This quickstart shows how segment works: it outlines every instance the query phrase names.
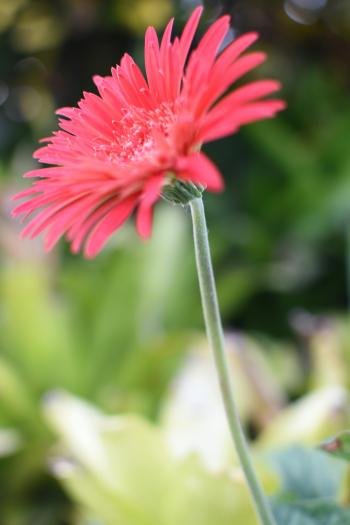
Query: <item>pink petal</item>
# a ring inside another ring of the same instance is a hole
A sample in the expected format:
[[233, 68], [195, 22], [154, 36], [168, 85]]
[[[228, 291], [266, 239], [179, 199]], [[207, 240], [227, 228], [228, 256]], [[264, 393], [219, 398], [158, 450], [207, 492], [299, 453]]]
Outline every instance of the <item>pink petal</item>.
[[92, 211], [90, 209], [87, 213], [83, 213], [75, 223], [70, 228], [67, 234], [68, 241], [71, 241], [71, 249], [72, 253], [78, 253], [85, 238], [91, 229], [111, 210], [117, 205], [119, 204], [120, 200], [119, 196], [107, 200]]
[[207, 31], [201, 40], [196, 50], [192, 53], [186, 70], [185, 81], [186, 88], [191, 93], [196, 93], [198, 89], [203, 90], [209, 73], [221, 44], [222, 43], [229, 28], [230, 20], [230, 16], [224, 16], [217, 20]]
[[[256, 41], [258, 37], [257, 33], [252, 32], [242, 35], [235, 40], [228, 46], [225, 49], [217, 59], [214, 65], [213, 65], [209, 80], [209, 84], [197, 107], [196, 114], [199, 114], [205, 111], [213, 102], [223, 88], [223, 81], [225, 81], [228, 69], [246, 49]], [[224, 91], [227, 89], [224, 86]]]
[[266, 60], [266, 54], [262, 52], [252, 52], [240, 58], [228, 67], [222, 74], [214, 76], [209, 79], [209, 85], [204, 96], [201, 99], [196, 110], [196, 114], [199, 115], [205, 111], [209, 107], [235, 82], [244, 75], [261, 64]]
[[53, 223], [57, 215], [60, 211], [65, 209], [80, 198], [79, 196], [75, 196], [70, 198], [64, 197], [51, 202], [48, 206], [40, 211], [26, 226], [21, 233], [21, 238], [29, 237], [31, 239], [35, 238], [51, 224]]
[[215, 165], [207, 156], [200, 152], [198, 152], [190, 155], [190, 156], [179, 159], [177, 166], [177, 177], [183, 180], [190, 181], [194, 183], [199, 183], [209, 190], [215, 192], [223, 191], [224, 186], [224, 182], [220, 173]]
[[153, 27], [148, 27], [145, 36], [145, 65], [148, 83], [150, 89], [158, 100], [161, 92], [161, 82], [159, 76], [159, 71], [160, 67], [159, 60], [160, 60], [159, 53], [159, 44], [157, 34]]
[[152, 229], [152, 225], [153, 207], [154, 203], [159, 199], [160, 193], [164, 178], [164, 174], [152, 177], [149, 181], [145, 186], [138, 209], [136, 217], [136, 227], [137, 231], [141, 238], [146, 239], [150, 237]]
[[167, 25], [163, 35], [160, 47], [160, 53], [161, 63], [164, 67], [164, 62], [166, 50], [171, 42], [171, 35], [174, 22], [174, 18], [172, 18]]
[[[36, 194], [39, 191], [34, 187], [32, 186], [18, 193], [11, 197], [11, 200], [15, 201], [20, 200], [27, 196]], [[16, 216], [22, 212], [17, 210], [22, 205], [20, 205], [15, 208], [11, 211], [12, 216]]]
[[250, 83], [237, 89], [220, 100], [201, 122], [203, 126], [208, 127], [213, 123], [217, 122], [221, 119], [227, 119], [228, 113], [232, 113], [232, 110], [255, 100], [271, 94], [281, 89], [281, 85], [280, 82], [273, 80], [263, 80]]
[[[51, 194], [41, 193], [32, 197], [31, 199], [26, 201], [19, 205], [14, 209], [13, 209], [11, 213], [13, 217], [16, 217], [23, 214], [26, 214], [26, 217], [36, 210], [48, 204], [51, 204], [57, 200], [62, 200], [62, 196], [64, 196], [66, 192], [60, 192], [55, 195]], [[32, 188], [34, 194], [35, 189], [36, 188]]]
[[220, 73], [224, 72], [240, 55], [258, 39], [259, 35], [255, 32], [251, 32], [243, 35], [234, 40], [231, 44], [227, 46], [218, 58], [215, 65], [213, 69], [213, 74]]
[[220, 104], [224, 101], [229, 105], [237, 105], [245, 103], [250, 102], [255, 99], [261, 98], [271, 94], [281, 89], [281, 82], [274, 80], [259, 80], [261, 81], [252, 82], [235, 90], [232, 94], [227, 96], [223, 100]]
[[172, 97], [173, 87], [173, 83], [176, 82], [176, 72], [173, 66], [173, 48], [171, 44], [171, 35], [174, 19], [172, 18], [168, 24], [164, 32], [160, 48], [160, 70], [162, 74], [161, 78], [163, 87], [163, 94], [164, 100], [170, 100]]
[[210, 61], [214, 59], [228, 31], [230, 24], [230, 17], [227, 15], [221, 17], [212, 24], [206, 32], [202, 38], [196, 50], [200, 54]]
[[200, 133], [200, 140], [204, 142], [208, 142], [231, 134], [237, 131], [240, 126], [260, 120], [274, 117], [276, 113], [286, 108], [285, 102], [281, 100], [269, 100], [260, 102], [253, 103], [233, 109], [232, 112], [226, 115], [225, 119], [221, 119], [217, 122], [208, 126], [207, 128], [203, 128]]
[[86, 210], [86, 209], [90, 209], [95, 206], [99, 199], [99, 197], [94, 195], [90, 195], [78, 199], [78, 200], [56, 213], [51, 226], [45, 238], [45, 250], [49, 252], [70, 227], [71, 225], [75, 223]]
[[56, 174], [57, 167], [52, 167], [54, 168], [45, 168], [37, 169], [27, 172], [22, 176], [25, 178], [45, 178], [50, 176]]
[[110, 211], [105, 215], [102, 219], [93, 229], [88, 238], [84, 249], [84, 253], [87, 258], [93, 258], [98, 254], [111, 236], [128, 218], [132, 212], [136, 204], [138, 196], [137, 195], [133, 195], [120, 202]]
[[183, 68], [186, 61], [189, 50], [193, 40], [194, 35], [197, 29], [199, 22], [201, 16], [203, 11], [203, 7], [199, 6], [194, 10], [185, 27], [180, 38], [179, 44], [180, 56], [181, 68]]

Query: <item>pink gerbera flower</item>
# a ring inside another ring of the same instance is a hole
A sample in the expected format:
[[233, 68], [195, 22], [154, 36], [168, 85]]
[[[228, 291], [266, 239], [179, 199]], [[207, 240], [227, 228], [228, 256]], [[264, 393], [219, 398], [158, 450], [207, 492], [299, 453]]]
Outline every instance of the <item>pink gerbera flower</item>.
[[189, 55], [189, 51], [203, 9], [199, 7], [193, 13], [186, 25], [180, 38], [171, 39], [173, 20], [166, 27], [160, 45], [154, 28], [148, 28], [145, 38], [145, 53], [146, 79], [131, 57], [125, 53], [119, 65], [112, 69], [110, 77], [94, 76], [99, 95], [86, 92], [76, 108], [62, 108], [56, 112], [63, 117], [59, 121], [60, 130], [55, 132], [33, 156], [41, 162], [51, 166], [29, 172], [24, 176], [38, 178], [30, 188], [16, 195], [15, 199], [28, 199], [13, 210], [14, 216], [24, 214], [24, 219], [39, 210], [23, 230], [22, 235], [33, 238], [45, 230], [45, 249], [50, 250], [64, 234], [70, 242], [72, 252], [78, 252], [84, 243], [85, 257], [93, 257], [99, 252], [112, 234], [136, 211], [136, 228], [142, 238], [149, 237], [152, 227], [152, 208], [161, 195], [162, 187], [174, 178], [199, 184], [211, 191], [220, 191], [223, 187], [223, 180], [215, 165], [199, 150], [202, 144], [236, 132], [242, 125], [273, 116], [285, 107], [284, 101], [274, 99], [261, 100], [281, 88], [276, 80], [265, 80], [252, 82], [228, 94], [227, 89], [243, 75], [262, 63], [266, 57], [259, 51], [240, 56], [257, 38], [257, 33], [248, 33], [238, 38], [218, 55], [219, 50], [230, 26], [230, 16], [223, 16], [211, 25], [195, 50]]

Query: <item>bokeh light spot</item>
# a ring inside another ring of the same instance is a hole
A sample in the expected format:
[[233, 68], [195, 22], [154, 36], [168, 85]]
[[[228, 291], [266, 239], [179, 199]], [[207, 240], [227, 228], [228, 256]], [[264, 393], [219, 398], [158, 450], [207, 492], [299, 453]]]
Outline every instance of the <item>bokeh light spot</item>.
[[315, 23], [318, 19], [322, 11], [327, 5], [327, 0], [286, 0], [284, 4], [284, 9], [287, 15], [294, 21], [298, 23], [307, 25]]
[[37, 116], [41, 108], [41, 96], [38, 91], [30, 86], [24, 86], [16, 86], [11, 90], [8, 98], [5, 103], [5, 113], [9, 119], [15, 122], [23, 122], [32, 120]]

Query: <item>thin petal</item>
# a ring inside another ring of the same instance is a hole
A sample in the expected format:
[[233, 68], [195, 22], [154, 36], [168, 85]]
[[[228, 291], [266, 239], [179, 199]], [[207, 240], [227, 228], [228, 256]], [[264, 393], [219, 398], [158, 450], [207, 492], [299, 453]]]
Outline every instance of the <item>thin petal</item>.
[[100, 252], [107, 241], [112, 235], [128, 218], [132, 212], [136, 204], [137, 199], [137, 195], [132, 195], [122, 201], [103, 217], [101, 221], [96, 225], [90, 234], [85, 245], [84, 253], [87, 258], [93, 258]]
[[176, 72], [173, 67], [173, 48], [171, 44], [171, 34], [173, 26], [174, 20], [173, 17], [168, 24], [164, 32], [160, 48], [160, 71], [162, 71], [162, 75], [161, 77], [162, 81], [163, 89], [164, 100], [170, 100], [172, 97], [173, 88], [173, 83], [176, 82]]
[[80, 250], [84, 240], [92, 228], [111, 210], [120, 202], [119, 196], [109, 199], [93, 209], [92, 211], [88, 210], [88, 213], [82, 214], [78, 221], [72, 225], [67, 234], [68, 241], [71, 241], [71, 249], [72, 253], [78, 253]]
[[191, 55], [186, 72], [185, 81], [186, 90], [193, 94], [198, 92], [198, 89], [202, 90], [205, 89], [205, 82], [208, 76], [220, 47], [228, 31], [230, 23], [230, 16], [223, 16], [212, 25], [210, 27], [204, 35], [195, 51]]
[[203, 125], [207, 127], [221, 119], [227, 119], [227, 115], [234, 109], [247, 104], [253, 101], [271, 94], [281, 89], [281, 85], [280, 82], [273, 80], [262, 80], [250, 83], [237, 89], [222, 99], [214, 107], [206, 116], [203, 120]]
[[184, 67], [190, 47], [192, 43], [194, 35], [197, 29], [199, 22], [201, 16], [203, 11], [203, 7], [199, 6], [194, 10], [185, 27], [180, 38], [179, 44], [180, 56], [181, 67]]
[[220, 173], [215, 165], [207, 156], [200, 152], [196, 152], [189, 156], [179, 159], [177, 166], [177, 177], [181, 179], [201, 184], [209, 190], [215, 192], [223, 191], [224, 186], [224, 182]]
[[136, 217], [136, 227], [137, 231], [141, 238], [146, 239], [150, 237], [152, 229], [152, 225], [153, 207], [154, 203], [159, 199], [162, 185], [164, 179], [164, 175], [159, 175], [152, 178], [146, 185], [143, 193], [141, 197], [141, 201], [139, 205]]
[[48, 206], [39, 212], [26, 226], [21, 233], [21, 238], [29, 237], [31, 239], [35, 238], [51, 224], [53, 223], [59, 212], [68, 208], [69, 206], [80, 198], [80, 196], [76, 196], [69, 198], [66, 197], [62, 197], [54, 201]]
[[164, 61], [166, 58], [166, 51], [168, 47], [171, 42], [171, 35], [174, 22], [174, 18], [172, 18], [167, 25], [163, 35], [160, 47], [160, 53], [161, 65], [162, 65], [164, 69]]
[[226, 68], [230, 66], [241, 54], [257, 40], [259, 36], [257, 32], [245, 33], [247, 34], [242, 35], [236, 39], [229, 45], [223, 51], [218, 58], [213, 69], [213, 74], [220, 73], [224, 72]]
[[161, 85], [162, 81], [160, 78], [159, 70], [160, 68], [159, 43], [156, 31], [153, 27], [149, 27], [146, 31], [145, 38], [145, 65], [148, 83], [149, 87], [156, 99], [159, 99], [161, 92]]
[[238, 59], [227, 68], [220, 75], [212, 76], [210, 77], [208, 87], [205, 92], [205, 94], [201, 97], [196, 110], [196, 115], [198, 116], [203, 113], [222, 95], [226, 92], [226, 90], [240, 78], [263, 63], [267, 57], [265, 53], [261, 52], [252, 52]]
[[90, 195], [81, 198], [76, 201], [55, 214], [55, 216], [45, 237], [45, 250], [49, 251], [56, 245], [59, 240], [66, 232], [79, 218], [85, 211], [85, 210], [95, 206], [99, 199], [99, 197], [94, 195]]
[[230, 24], [230, 16], [224, 15], [217, 20], [211, 25], [202, 38], [197, 48], [197, 52], [201, 54], [211, 60], [215, 57], [228, 31]]
[[202, 142], [207, 142], [230, 135], [235, 132], [243, 125], [257, 121], [274, 117], [276, 113], [286, 108], [285, 102], [281, 100], [268, 100], [249, 104], [236, 108], [226, 115], [224, 119], [220, 119], [218, 122], [210, 124], [207, 128], [203, 128], [198, 136]]

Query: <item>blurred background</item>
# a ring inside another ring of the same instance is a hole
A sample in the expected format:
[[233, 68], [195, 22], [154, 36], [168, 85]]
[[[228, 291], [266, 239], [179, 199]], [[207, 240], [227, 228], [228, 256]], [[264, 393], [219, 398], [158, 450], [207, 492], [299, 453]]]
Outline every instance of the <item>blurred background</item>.
[[[119, 232], [96, 260], [88, 261], [72, 256], [63, 241], [49, 256], [42, 251], [41, 241], [19, 241], [20, 226], [10, 218], [10, 195], [25, 187], [22, 174], [36, 166], [32, 156], [38, 141], [56, 128], [55, 108], [77, 104], [83, 90], [94, 90], [92, 75], [107, 75], [126, 50], [143, 65], [143, 34], [149, 24], [161, 30], [172, 15], [176, 16], [176, 32], [180, 31], [197, 1], [183, 0], [0, 0], [0, 462], [0, 525], [60, 525], [78, 523], [74, 504], [51, 472], [49, 459], [56, 439], [42, 411], [43, 395], [49, 404], [60, 388], [83, 398], [109, 414], [136, 413], [168, 429], [175, 449], [191, 448], [200, 429], [202, 450], [215, 463], [203, 437], [212, 425], [217, 409], [207, 374], [207, 356], [191, 240], [190, 218], [186, 212], [161, 202], [156, 209], [154, 238], [147, 244], [138, 241], [131, 222]], [[225, 193], [205, 196], [219, 295], [233, 365], [239, 377], [237, 387], [246, 428], [257, 446], [284, 444], [295, 439], [313, 444], [349, 423], [350, 321], [348, 313], [350, 305], [350, 6], [348, 0], [208, 0], [196, 41], [212, 21], [224, 12], [232, 15], [231, 39], [245, 31], [259, 30], [259, 46], [268, 52], [269, 61], [248, 78], [280, 78], [289, 109], [274, 120], [250, 125], [234, 136], [209, 145], [206, 150], [226, 177]], [[298, 408], [308, 408], [309, 425], [299, 424]], [[93, 525], [103, 521], [78, 521]], [[193, 417], [200, 420], [192, 429]]]

